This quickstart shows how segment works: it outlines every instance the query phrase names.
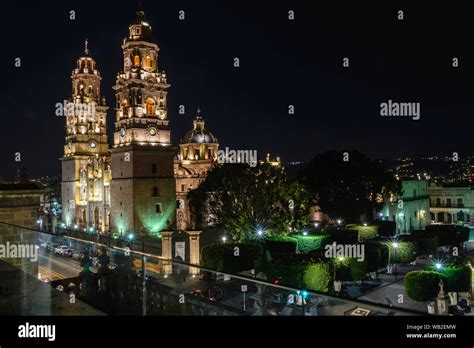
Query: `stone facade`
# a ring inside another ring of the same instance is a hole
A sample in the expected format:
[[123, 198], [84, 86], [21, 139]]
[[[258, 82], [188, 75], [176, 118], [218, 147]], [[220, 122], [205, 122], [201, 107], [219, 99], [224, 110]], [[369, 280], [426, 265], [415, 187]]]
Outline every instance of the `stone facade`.
[[66, 133], [64, 149], [64, 155], [61, 159], [62, 165], [62, 179], [61, 186], [63, 217], [63, 222], [68, 226], [93, 227], [101, 231], [108, 230], [110, 225], [110, 157], [107, 137], [106, 122], [107, 107], [104, 99], [100, 94], [100, 84], [101, 78], [94, 59], [90, 56], [86, 40], [86, 45], [84, 55], [78, 59], [76, 67], [72, 73], [72, 95], [65, 107], [57, 116], [66, 116]]
[[403, 180], [402, 183], [401, 195], [388, 197], [380, 214], [382, 219], [396, 222], [396, 234], [408, 234], [415, 230], [423, 230], [429, 223], [429, 213], [428, 182], [425, 180]]
[[175, 223], [176, 201], [176, 189], [173, 168], [174, 149], [171, 144], [169, 122], [167, 112], [167, 90], [170, 86], [167, 82], [166, 73], [158, 70], [158, 56], [159, 48], [151, 34], [151, 27], [142, 10], [138, 11], [136, 20], [129, 26], [129, 35], [125, 38], [122, 46], [124, 63], [124, 71], [118, 74], [114, 88], [116, 96], [116, 117], [113, 148], [111, 149], [112, 159], [112, 171], [111, 194], [112, 207], [111, 231], [121, 234], [133, 232], [140, 234], [154, 234], [166, 229], [172, 229]]
[[183, 230], [194, 228], [194, 217], [192, 217], [187, 196], [188, 191], [197, 188], [202, 181], [207, 177], [207, 173], [213, 166], [216, 162], [218, 147], [219, 145], [217, 139], [210, 132], [205, 129], [205, 123], [198, 110], [198, 115], [193, 122], [193, 129], [186, 133], [180, 142], [179, 151], [174, 163], [174, 174], [176, 178], [177, 218], [177, 225], [178, 229]]
[[430, 218], [433, 223], [457, 223], [461, 221], [470, 223], [474, 213], [474, 188], [470, 187], [443, 187], [432, 184], [429, 188], [430, 204]]

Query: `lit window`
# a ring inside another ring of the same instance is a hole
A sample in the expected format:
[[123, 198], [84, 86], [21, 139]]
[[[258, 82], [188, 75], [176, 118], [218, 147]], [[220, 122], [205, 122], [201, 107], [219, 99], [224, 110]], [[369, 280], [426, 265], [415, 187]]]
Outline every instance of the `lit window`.
[[146, 101], [146, 112], [148, 116], [152, 116], [155, 115], [155, 103], [153, 99], [152, 98], [148, 98]]
[[150, 56], [146, 56], [146, 66], [147, 68], [151, 68], [151, 60]]
[[140, 57], [137, 55], [135, 55], [134, 58], [134, 65], [135, 67], [139, 67], [140, 65]]

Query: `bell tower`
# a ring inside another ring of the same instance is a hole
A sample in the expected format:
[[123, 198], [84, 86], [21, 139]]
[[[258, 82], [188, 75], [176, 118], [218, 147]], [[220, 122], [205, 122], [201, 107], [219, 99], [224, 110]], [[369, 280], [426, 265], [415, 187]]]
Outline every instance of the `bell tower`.
[[61, 159], [62, 163], [62, 199], [63, 221], [70, 227], [94, 228], [101, 231], [109, 230], [109, 209], [110, 159], [106, 128], [106, 118], [107, 108], [105, 98], [101, 97], [100, 90], [101, 75], [97, 69], [95, 60], [90, 56], [87, 39], [86, 38], [84, 53], [77, 61], [71, 76], [72, 86], [72, 94], [68, 101], [65, 101], [63, 111], [66, 118], [66, 133], [64, 149], [64, 155]]
[[112, 230], [121, 234], [133, 232], [139, 234], [153, 234], [172, 227], [175, 218], [176, 200], [175, 183], [173, 169], [174, 149], [171, 144], [169, 123], [167, 111], [167, 91], [169, 86], [165, 72], [158, 69], [158, 56], [159, 48], [152, 36], [152, 29], [143, 11], [139, 10], [135, 19], [129, 27], [128, 35], [123, 42], [123, 72], [117, 74], [114, 90], [116, 97], [114, 141], [112, 151], [112, 171], [111, 198], [113, 203], [112, 212]]

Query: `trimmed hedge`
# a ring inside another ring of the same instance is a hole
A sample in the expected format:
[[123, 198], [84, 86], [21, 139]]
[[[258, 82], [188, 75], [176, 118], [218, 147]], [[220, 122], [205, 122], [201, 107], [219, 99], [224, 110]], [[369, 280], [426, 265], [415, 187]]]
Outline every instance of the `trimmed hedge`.
[[281, 284], [292, 287], [325, 292], [329, 291], [330, 285], [332, 278], [330, 263], [320, 257], [308, 254], [299, 254], [286, 257], [276, 258], [269, 262], [263, 262], [259, 264], [257, 272], [263, 271], [271, 280], [280, 279]]
[[392, 243], [386, 243], [389, 249], [390, 257], [390, 263], [394, 263], [407, 264], [416, 260], [417, 254], [417, 247], [415, 242], [409, 241], [397, 241], [398, 247], [396, 248], [393, 247]]
[[351, 258], [350, 261], [351, 277], [353, 281], [359, 281], [364, 279], [368, 271], [368, 262], [366, 257], [363, 261], [359, 261], [355, 258]]
[[350, 230], [354, 230], [358, 231], [358, 239], [363, 241], [363, 240], [375, 238], [377, 235], [378, 230], [378, 226], [376, 225], [370, 225], [366, 226], [357, 224], [349, 224], [345, 226], [347, 227], [346, 228]]
[[[236, 273], [255, 268], [255, 264], [258, 257], [262, 255], [262, 249], [258, 244], [230, 242], [232, 243], [223, 243], [211, 244], [204, 247], [201, 252], [201, 263], [203, 267], [221, 272], [230, 273]], [[239, 255], [235, 257], [235, 248], [239, 248]]]
[[404, 281], [405, 289], [408, 296], [412, 299], [418, 302], [424, 302], [433, 300], [437, 296], [440, 289], [438, 284], [441, 279], [446, 286], [447, 282], [447, 277], [439, 272], [429, 271], [413, 271], [406, 273]]
[[447, 278], [447, 291], [452, 292], [470, 292], [472, 285], [472, 271], [468, 265], [460, 264], [450, 264], [438, 272], [445, 275]]
[[326, 243], [329, 239], [329, 236], [319, 235], [309, 235], [305, 236], [301, 235], [290, 235], [297, 240], [297, 250], [300, 252], [309, 252], [309, 251], [321, 249]]
[[378, 269], [382, 268], [387, 267], [389, 259], [389, 249], [385, 242], [370, 240], [371, 241], [366, 241], [365, 246], [365, 250], [368, 268], [367, 267], [367, 272], [374, 272], [378, 271]]

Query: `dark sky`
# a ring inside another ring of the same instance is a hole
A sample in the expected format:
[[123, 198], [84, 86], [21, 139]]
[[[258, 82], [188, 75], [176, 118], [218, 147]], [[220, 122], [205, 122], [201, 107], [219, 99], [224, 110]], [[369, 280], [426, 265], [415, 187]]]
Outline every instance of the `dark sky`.
[[[456, 151], [462, 155], [471, 152], [474, 56], [470, 52], [474, 30], [471, 10], [445, 2], [443, 6], [384, 1], [377, 5], [337, 2], [332, 6], [312, 5], [313, 1], [171, 1], [143, 0], [143, 6], [160, 49], [159, 68], [166, 71], [171, 85], [168, 102], [174, 145], [190, 127], [199, 104], [208, 129], [218, 137], [221, 147], [258, 150], [260, 156], [270, 152], [288, 161], [309, 159], [318, 151], [356, 149], [372, 157], [383, 158], [407, 154], [420, 154]], [[12, 176], [17, 166], [14, 160], [14, 152], [22, 153], [22, 166], [27, 167], [31, 176], [60, 174], [59, 158], [63, 151], [65, 119], [54, 115], [56, 103], [68, 98], [71, 92], [70, 75], [76, 60], [82, 54], [84, 38], [88, 37], [92, 56], [96, 59], [102, 78], [102, 92], [109, 106], [108, 123], [111, 132], [114, 119], [113, 109], [115, 100], [112, 89], [116, 74], [122, 69], [121, 43], [137, 10], [137, 1], [70, 0], [56, 1], [2, 1], [1, 29], [2, 35], [2, 72], [0, 114], [2, 127], [0, 149], [3, 160], [0, 177]], [[384, 118], [379, 115], [380, 103], [389, 100], [421, 103], [421, 120], [413, 121], [408, 118]], [[178, 12], [181, 8], [186, 11], [186, 21], [178, 21]], [[22, 68], [14, 68], [14, 57], [22, 57]], [[350, 68], [342, 68], [342, 57], [350, 57]], [[455, 70], [451, 65], [452, 57], [458, 57], [460, 66]], [[241, 68], [233, 68], [233, 57], [240, 57]], [[289, 9], [295, 10], [295, 21], [287, 21]], [[398, 9], [404, 10], [405, 21], [397, 21]], [[180, 103], [186, 106], [186, 115], [177, 114]], [[295, 104], [295, 115], [288, 115], [288, 104]], [[69, 20], [69, 10], [76, 10], [76, 21]]]

